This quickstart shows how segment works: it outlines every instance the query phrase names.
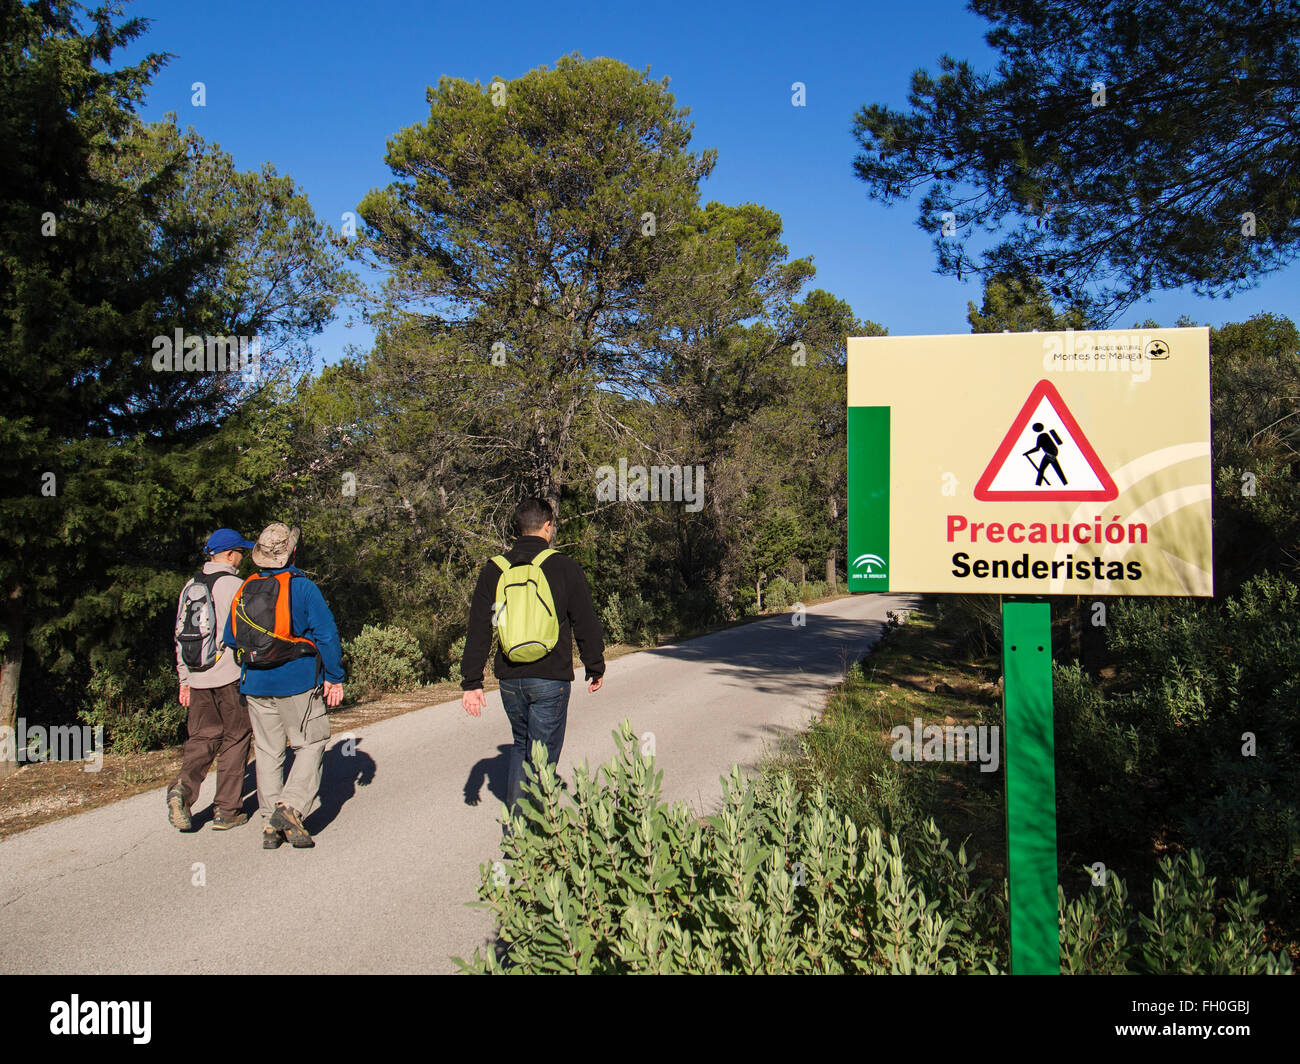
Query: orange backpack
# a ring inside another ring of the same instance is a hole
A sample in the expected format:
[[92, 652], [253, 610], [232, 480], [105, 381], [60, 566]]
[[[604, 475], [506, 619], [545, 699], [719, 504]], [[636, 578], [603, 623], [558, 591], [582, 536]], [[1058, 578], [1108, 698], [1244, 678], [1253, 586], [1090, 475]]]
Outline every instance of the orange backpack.
[[235, 594], [231, 609], [231, 626], [235, 641], [235, 656], [238, 663], [245, 668], [272, 668], [301, 657], [318, 655], [318, 649], [312, 640], [294, 635], [292, 631], [290, 590], [293, 574], [286, 570], [275, 574], [257, 573], [247, 578]]

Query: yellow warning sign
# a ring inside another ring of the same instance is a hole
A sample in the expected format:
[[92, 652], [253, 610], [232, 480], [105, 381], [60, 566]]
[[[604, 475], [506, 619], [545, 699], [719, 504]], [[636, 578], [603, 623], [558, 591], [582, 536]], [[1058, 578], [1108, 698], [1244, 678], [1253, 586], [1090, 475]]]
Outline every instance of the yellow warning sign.
[[1208, 596], [1213, 594], [1208, 328], [1149, 330], [851, 338], [848, 345], [850, 590], [965, 593]]

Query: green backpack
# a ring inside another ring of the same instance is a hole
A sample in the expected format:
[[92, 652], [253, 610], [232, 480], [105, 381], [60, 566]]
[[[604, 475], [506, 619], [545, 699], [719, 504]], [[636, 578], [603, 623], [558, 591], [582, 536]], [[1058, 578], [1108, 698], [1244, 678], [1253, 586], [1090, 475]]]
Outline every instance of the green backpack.
[[541, 570], [541, 563], [557, 551], [545, 548], [528, 563], [513, 565], [502, 555], [490, 559], [503, 571], [497, 585], [493, 616], [503, 654], [512, 664], [525, 664], [539, 661], [556, 646], [559, 636], [559, 626], [554, 600], [547, 580]]

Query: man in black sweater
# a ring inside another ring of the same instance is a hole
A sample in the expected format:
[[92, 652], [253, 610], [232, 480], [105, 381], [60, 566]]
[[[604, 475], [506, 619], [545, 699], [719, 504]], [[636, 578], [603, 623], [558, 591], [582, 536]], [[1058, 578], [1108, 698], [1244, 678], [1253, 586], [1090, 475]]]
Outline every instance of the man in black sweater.
[[[534, 741], [544, 742], [551, 765], [557, 764], [563, 742], [573, 674], [572, 641], [576, 637], [590, 693], [600, 690], [604, 671], [602, 630], [594, 611], [589, 586], [580, 565], [565, 555], [552, 553], [539, 565], [554, 602], [559, 637], [553, 648], [538, 660], [526, 663], [510, 662], [499, 647], [494, 658], [494, 669], [513, 735], [506, 803], [512, 817], [518, 809], [524, 767]], [[481, 571], [471, 604], [466, 642], [461, 664], [464, 709], [477, 718], [487, 703], [482, 689], [484, 668], [492, 641], [496, 596], [503, 569], [490, 560]], [[554, 542], [556, 531], [555, 514], [546, 499], [524, 499], [514, 514], [521, 535], [504, 557], [512, 565], [525, 565]]]

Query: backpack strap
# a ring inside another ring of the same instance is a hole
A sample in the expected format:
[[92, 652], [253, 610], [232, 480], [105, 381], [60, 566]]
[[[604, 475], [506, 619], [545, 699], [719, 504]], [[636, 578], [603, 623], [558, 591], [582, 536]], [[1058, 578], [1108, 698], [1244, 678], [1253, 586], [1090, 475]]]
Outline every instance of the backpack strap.
[[213, 599], [215, 608], [215, 588], [217, 583], [224, 578], [230, 577], [240, 582], [241, 588], [243, 583], [236, 573], [221, 572], [209, 574], [205, 574], [201, 570], [193, 575], [192, 581], [205, 585]]
[[[291, 586], [293, 578], [305, 578], [302, 574], [286, 570], [272, 574], [270, 578], [279, 580], [280, 576], [288, 576], [281, 584], [284, 590], [286, 598], [285, 606], [291, 633], [293, 629], [292, 608], [292, 593]], [[314, 686], [319, 684], [323, 668], [323, 664], [320, 659], [320, 652], [314, 640], [301, 636], [289, 635], [290, 642], [305, 643], [311, 646], [313, 655], [317, 658], [317, 668]]]
[[492, 563], [496, 564], [503, 573], [507, 571], [511, 568], [511, 565], [503, 555], [497, 555], [490, 559]]
[[557, 551], [551, 548], [546, 548], [533, 557], [530, 564], [540, 567], [547, 558], [558, 553]]
[[215, 595], [215, 582], [222, 576], [230, 574], [218, 573], [207, 574], [200, 570], [193, 575], [192, 581], [200, 583], [207, 587], [210, 594]]

